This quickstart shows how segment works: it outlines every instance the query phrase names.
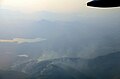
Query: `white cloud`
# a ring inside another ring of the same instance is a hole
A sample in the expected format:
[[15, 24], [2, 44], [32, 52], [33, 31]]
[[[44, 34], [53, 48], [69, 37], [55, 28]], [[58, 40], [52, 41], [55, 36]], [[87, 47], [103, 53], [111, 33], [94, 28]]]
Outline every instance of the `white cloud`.
[[28, 58], [29, 56], [25, 54], [21, 55], [18, 55], [18, 57], [23, 57]]
[[11, 40], [0, 39], [0, 43], [16, 43], [20, 44], [25, 43], [34, 43], [44, 41], [47, 39], [39, 38], [31, 39], [19, 38], [15, 38]]

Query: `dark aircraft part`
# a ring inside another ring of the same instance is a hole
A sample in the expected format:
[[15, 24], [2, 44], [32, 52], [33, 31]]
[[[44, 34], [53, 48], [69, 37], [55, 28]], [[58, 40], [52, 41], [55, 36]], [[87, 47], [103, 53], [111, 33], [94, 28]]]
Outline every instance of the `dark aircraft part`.
[[120, 5], [120, 0], [94, 0], [92, 1], [87, 3], [87, 6], [98, 7], [104, 7], [102, 8], [111, 7], [119, 7]]

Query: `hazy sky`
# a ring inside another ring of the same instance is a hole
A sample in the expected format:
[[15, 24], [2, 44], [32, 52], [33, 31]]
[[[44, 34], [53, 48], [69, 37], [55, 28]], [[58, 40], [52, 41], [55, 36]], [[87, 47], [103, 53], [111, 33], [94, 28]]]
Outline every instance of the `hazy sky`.
[[81, 8], [81, 10], [85, 9], [86, 5], [86, 2], [90, 0], [3, 0], [1, 1], [2, 3], [2, 7], [4, 8], [8, 8], [12, 10], [18, 10], [24, 12], [30, 12], [41, 11], [46, 10], [44, 11], [48, 10], [47, 11], [64, 12], [76, 12], [80, 10]]
[[[1, 3], [0, 9], [10, 10], [8, 12], [0, 10], [1, 12], [0, 17], [3, 19], [0, 19], [1, 20], [1, 24], [5, 22], [5, 24], [9, 23], [18, 21], [19, 22], [23, 21], [24, 19], [31, 20], [39, 20], [44, 19], [53, 21], [56, 20], [68, 21], [71, 20], [78, 20], [76, 21], [86, 19], [88, 20], [92, 18], [98, 19], [98, 17], [103, 17], [103, 16], [107, 18], [111, 16], [113, 17], [119, 14], [120, 13], [120, 9], [118, 8], [109, 8], [105, 9], [101, 8], [95, 8], [86, 6], [87, 2], [91, 1], [89, 0], [0, 0], [0, 5]], [[23, 13], [22, 15], [19, 13]], [[11, 14], [10, 12], [11, 10]], [[41, 13], [42, 12], [44, 13]]]
[[107, 15], [112, 12], [113, 12], [113, 14], [120, 12], [118, 8], [113, 8], [115, 9], [111, 8], [107, 9], [95, 8], [86, 6], [86, 3], [90, 1], [91, 0], [1, 0], [1, 8], [6, 9], [7, 9], [20, 12], [25, 13], [36, 13], [42, 11], [54, 12], [59, 13], [64, 13], [69, 14], [67, 13], [71, 14], [76, 13], [82, 16], [83, 15], [87, 16], [86, 15], [86, 13], [88, 17], [88, 14], [98, 15], [97, 16], [108, 14]]

